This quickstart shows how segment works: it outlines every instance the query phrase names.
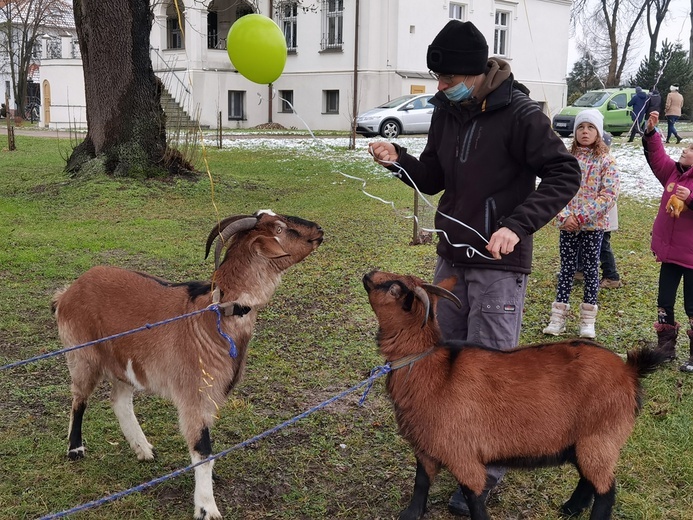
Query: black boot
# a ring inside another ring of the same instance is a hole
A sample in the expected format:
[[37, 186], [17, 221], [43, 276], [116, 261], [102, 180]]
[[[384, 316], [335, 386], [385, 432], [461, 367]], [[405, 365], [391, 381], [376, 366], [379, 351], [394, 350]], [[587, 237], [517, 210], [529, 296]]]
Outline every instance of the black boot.
[[663, 352], [667, 355], [668, 361], [672, 361], [676, 359], [676, 340], [680, 326], [679, 322], [674, 325], [655, 323], [654, 327], [657, 333], [658, 339], [658, 344], [656, 350]]
[[687, 331], [687, 335], [689, 336], [690, 342], [690, 356], [687, 362], [686, 362], [678, 368], [683, 372], [693, 373], [693, 329]]
[[679, 144], [682, 140], [682, 138], [681, 137], [677, 135], [676, 138], [676, 144]]

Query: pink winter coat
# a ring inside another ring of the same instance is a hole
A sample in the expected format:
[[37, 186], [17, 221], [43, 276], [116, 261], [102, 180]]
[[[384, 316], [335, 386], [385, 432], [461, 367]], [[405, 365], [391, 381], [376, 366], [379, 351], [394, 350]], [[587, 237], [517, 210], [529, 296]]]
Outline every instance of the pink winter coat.
[[[643, 145], [646, 159], [654, 174], [664, 188], [658, 212], [653, 224], [651, 248], [658, 261], [680, 265], [684, 267], [693, 269], [693, 168], [683, 166], [669, 157], [664, 149], [660, 132], [654, 131], [643, 136]], [[691, 196], [684, 202], [688, 208], [676, 219], [666, 212], [666, 206], [670, 197], [675, 191], [678, 184], [691, 189]]]

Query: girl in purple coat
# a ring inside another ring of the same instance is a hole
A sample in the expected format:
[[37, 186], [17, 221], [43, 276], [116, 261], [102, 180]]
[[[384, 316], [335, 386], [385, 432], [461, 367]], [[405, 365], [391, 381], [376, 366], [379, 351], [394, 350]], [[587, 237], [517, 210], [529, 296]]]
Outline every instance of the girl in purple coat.
[[658, 293], [658, 317], [655, 327], [658, 337], [658, 348], [666, 352], [671, 360], [676, 359], [676, 341], [680, 324], [674, 320], [674, 307], [678, 288], [683, 277], [684, 308], [689, 320], [690, 358], [679, 369], [693, 374], [693, 210], [693, 143], [684, 149], [678, 162], [670, 158], [664, 150], [661, 135], [656, 129], [659, 113], [653, 111], [648, 118], [643, 144], [646, 159], [653, 172], [664, 188], [659, 210], [653, 225], [651, 248], [656, 257], [657, 261], [661, 262]]

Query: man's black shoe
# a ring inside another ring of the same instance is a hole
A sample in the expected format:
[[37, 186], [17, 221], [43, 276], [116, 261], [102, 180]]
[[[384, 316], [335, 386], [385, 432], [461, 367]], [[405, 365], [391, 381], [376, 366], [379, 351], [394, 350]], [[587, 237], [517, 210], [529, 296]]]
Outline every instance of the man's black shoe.
[[[449, 512], [453, 515], [470, 517], [470, 511], [465, 498], [459, 485], [456, 490], [450, 498], [448, 506]], [[486, 503], [491, 489], [484, 489], [481, 496], [482, 500]]]

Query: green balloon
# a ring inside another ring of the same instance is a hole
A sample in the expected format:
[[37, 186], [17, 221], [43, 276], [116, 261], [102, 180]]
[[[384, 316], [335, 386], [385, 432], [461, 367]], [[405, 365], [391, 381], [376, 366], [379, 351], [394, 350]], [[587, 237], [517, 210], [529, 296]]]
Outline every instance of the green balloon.
[[230, 27], [227, 39], [227, 52], [234, 67], [245, 77], [251, 81], [261, 84], [268, 84], [274, 82], [281, 74], [285, 66], [287, 55], [287, 49], [285, 39], [281, 30], [274, 21], [264, 15], [256, 14], [249, 14], [240, 18]]

